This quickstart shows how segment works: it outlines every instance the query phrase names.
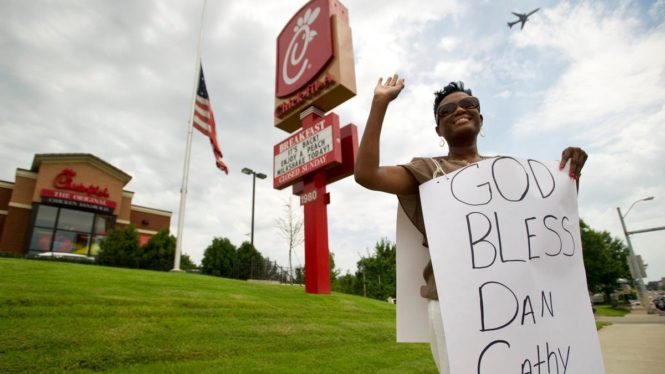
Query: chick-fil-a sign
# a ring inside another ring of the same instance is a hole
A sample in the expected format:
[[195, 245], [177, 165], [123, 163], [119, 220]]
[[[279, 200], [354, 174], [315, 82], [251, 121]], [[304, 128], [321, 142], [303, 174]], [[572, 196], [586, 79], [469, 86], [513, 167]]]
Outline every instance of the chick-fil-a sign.
[[76, 194], [71, 192], [51, 190], [49, 189], [42, 189], [41, 194], [42, 202], [47, 203], [78, 208], [82, 208], [92, 210], [106, 214], [112, 214], [117, 205], [116, 202], [96, 197]]
[[305, 290], [309, 293], [330, 293], [327, 205], [331, 200], [325, 186], [353, 174], [357, 149], [357, 128], [352, 124], [340, 128], [338, 116], [333, 113], [325, 113], [355, 95], [355, 74], [353, 68], [353, 51], [347, 9], [337, 0], [313, 0], [308, 2], [289, 20], [277, 39], [275, 126], [293, 135], [274, 146], [274, 187], [279, 190], [293, 185], [293, 192], [301, 197], [304, 212], [305, 264], [307, 271]]
[[330, 6], [328, 0], [317, 0], [308, 3], [296, 13], [283, 29], [277, 40], [276, 97], [284, 97], [290, 95], [302, 88], [321, 72], [321, 71], [333, 57], [333, 44], [330, 17]]
[[500, 157], [482, 161], [421, 185], [420, 192], [431, 258], [439, 296], [451, 373], [560, 373], [604, 373], [603, 362], [587, 289], [582, 253], [575, 181], [557, 167], [559, 163]]
[[95, 196], [108, 199], [109, 195], [108, 189], [93, 185], [85, 185], [81, 183], [75, 183], [74, 178], [77, 173], [73, 169], [65, 168], [53, 179], [53, 186], [58, 189], [68, 190], [87, 194], [89, 196]]

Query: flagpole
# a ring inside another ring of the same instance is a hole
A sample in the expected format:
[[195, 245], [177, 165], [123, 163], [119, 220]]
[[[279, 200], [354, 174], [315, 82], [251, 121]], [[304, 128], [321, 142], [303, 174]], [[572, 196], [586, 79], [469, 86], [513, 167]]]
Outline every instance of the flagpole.
[[201, 54], [202, 36], [205, 12], [207, 0], [204, 0], [201, 17], [199, 37], [198, 39], [196, 65], [192, 96], [192, 105], [189, 118], [187, 124], [187, 138], [185, 154], [185, 158], [181, 188], [180, 201], [178, 216], [178, 221], [175, 253], [174, 258], [174, 263], [172, 271], [177, 272], [181, 271], [180, 264], [182, 249], [182, 241], [187, 190], [190, 159], [191, 153], [191, 145], [193, 129], [193, 119], [195, 107], [196, 95], [201, 67]]

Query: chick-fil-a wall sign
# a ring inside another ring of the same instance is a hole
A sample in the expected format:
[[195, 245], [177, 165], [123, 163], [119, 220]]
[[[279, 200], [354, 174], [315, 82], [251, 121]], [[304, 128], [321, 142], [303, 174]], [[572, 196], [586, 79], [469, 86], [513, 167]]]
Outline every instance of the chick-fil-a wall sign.
[[58, 189], [68, 190], [83, 193], [90, 196], [96, 196], [102, 198], [108, 198], [109, 196], [108, 188], [94, 185], [87, 185], [74, 181], [74, 178], [77, 174], [75, 170], [66, 168], [56, 175], [53, 181], [53, 186]]

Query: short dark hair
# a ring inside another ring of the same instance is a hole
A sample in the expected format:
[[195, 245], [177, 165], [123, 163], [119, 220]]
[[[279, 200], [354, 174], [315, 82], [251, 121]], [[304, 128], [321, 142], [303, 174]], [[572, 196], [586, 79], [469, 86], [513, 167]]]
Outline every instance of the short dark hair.
[[473, 95], [471, 89], [465, 89], [464, 84], [461, 80], [456, 82], [451, 82], [442, 89], [434, 93], [435, 97], [433, 108], [434, 113], [435, 121], [437, 120], [437, 110], [439, 105], [444, 98], [449, 95], [455, 92], [463, 92], [471, 96]]

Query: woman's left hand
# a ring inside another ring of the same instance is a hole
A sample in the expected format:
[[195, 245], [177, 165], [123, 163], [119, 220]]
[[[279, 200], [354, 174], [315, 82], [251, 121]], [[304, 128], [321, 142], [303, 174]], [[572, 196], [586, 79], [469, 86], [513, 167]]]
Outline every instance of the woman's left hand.
[[579, 147], [567, 147], [562, 153], [560, 165], [560, 169], [563, 169], [568, 161], [569, 159], [571, 162], [570, 173], [570, 177], [578, 181], [581, 175], [581, 171], [588, 157], [587, 153]]

